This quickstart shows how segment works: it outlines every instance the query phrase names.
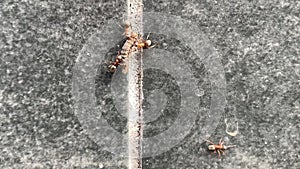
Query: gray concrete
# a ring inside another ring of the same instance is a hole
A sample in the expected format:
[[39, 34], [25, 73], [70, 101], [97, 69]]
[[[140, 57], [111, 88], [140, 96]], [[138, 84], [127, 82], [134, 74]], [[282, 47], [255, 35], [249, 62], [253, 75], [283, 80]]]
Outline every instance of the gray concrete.
[[[206, 150], [207, 144], [200, 141], [198, 132], [201, 128], [201, 116], [197, 119], [192, 131], [182, 142], [163, 154], [143, 159], [143, 167], [160, 169], [177, 168], [191, 169], [196, 168], [277, 168], [286, 168], [293, 169], [300, 168], [300, 138], [299, 134], [300, 124], [300, 51], [299, 1], [240, 0], [219, 2], [210, 0], [178, 1], [158, 1], [150, 0], [144, 3], [144, 11], [169, 13], [192, 21], [208, 38], [220, 56], [225, 73], [226, 83], [226, 108], [216, 130], [212, 131], [210, 139], [217, 142], [221, 136], [225, 138], [227, 144], [235, 144], [239, 147], [226, 151], [226, 155], [220, 159]], [[25, 1], [4, 0], [0, 2], [1, 55], [0, 66], [0, 168], [6, 169], [13, 168], [125, 168], [126, 161], [114, 159], [114, 155], [98, 146], [88, 135], [74, 113], [74, 106], [72, 98], [72, 69], [81, 50], [91, 36], [102, 28], [106, 21], [113, 18], [122, 18], [126, 8], [125, 2], [117, 1], [90, 1], [72, 0], [65, 2], [54, 0], [49, 2], [34, 0]], [[176, 116], [179, 92], [176, 83], [168, 74], [149, 69], [145, 74], [145, 110], [159, 98], [172, 98], [174, 102], [168, 109], [176, 114], [165, 113], [163, 119], [154, 114], [151, 119], [158, 118], [157, 122], [150, 125], [144, 134], [150, 137], [171, 127], [172, 121]], [[154, 34], [152, 39], [161, 42], [156, 48], [178, 53], [187, 59], [187, 64], [197, 65], [187, 57], [194, 53], [174, 39]], [[124, 133], [126, 122], [114, 109], [107, 110], [114, 104], [107, 98], [106, 107], [102, 109], [116, 130]], [[234, 138], [225, 133], [224, 117], [235, 116], [239, 124], [239, 134]], [[211, 89], [208, 80], [203, 85], [204, 94], [197, 92], [200, 97], [199, 101], [204, 109], [209, 107]], [[97, 99], [101, 98], [101, 87], [107, 84], [105, 77], [99, 73]], [[166, 86], [161, 88], [166, 94], [155, 93], [162, 79], [166, 81]], [[198, 79], [205, 78], [206, 69], [202, 67], [199, 71]], [[116, 53], [112, 46], [107, 55], [108, 59]], [[148, 84], [155, 81], [155, 85]], [[161, 78], [157, 81], [154, 77]]]

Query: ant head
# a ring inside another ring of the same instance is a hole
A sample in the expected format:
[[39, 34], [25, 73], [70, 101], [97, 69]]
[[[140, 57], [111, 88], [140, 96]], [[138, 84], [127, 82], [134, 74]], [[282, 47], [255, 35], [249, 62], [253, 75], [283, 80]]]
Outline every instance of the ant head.
[[130, 28], [131, 26], [130, 22], [128, 21], [124, 21], [123, 25], [124, 25], [125, 28]]
[[136, 38], [138, 38], [139, 35], [136, 33], [132, 32], [131, 35], [131, 37]]
[[208, 148], [210, 150], [215, 150], [215, 146], [213, 145], [209, 145]]
[[108, 68], [110, 72], [115, 72], [116, 70], [116, 66], [114, 65], [109, 65]]
[[145, 42], [148, 47], [151, 46], [152, 43], [151, 40], [146, 40]]

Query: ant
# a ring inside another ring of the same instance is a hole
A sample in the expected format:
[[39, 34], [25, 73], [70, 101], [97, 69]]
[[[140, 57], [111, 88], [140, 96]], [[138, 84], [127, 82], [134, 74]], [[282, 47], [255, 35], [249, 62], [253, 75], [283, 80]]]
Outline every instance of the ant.
[[131, 31], [131, 27], [130, 23], [126, 22], [124, 25], [125, 30], [123, 34], [126, 38], [126, 40], [120, 51], [119, 51], [117, 56], [115, 62], [112, 62], [108, 67], [108, 71], [113, 73], [114, 72], [115, 72], [118, 66], [123, 64], [130, 53], [139, 50], [152, 48], [156, 45], [150, 45], [152, 44], [151, 40], [148, 39], [150, 34], [150, 32], [148, 35], [146, 39], [144, 39], [138, 34]]
[[214, 144], [212, 141], [204, 139], [203, 140], [211, 144], [208, 146], [208, 150], [215, 152], [213, 153], [218, 153], [218, 157], [220, 158], [222, 153], [224, 156], [225, 154], [225, 150], [229, 149], [230, 148], [236, 147], [236, 145], [230, 145], [226, 146], [224, 145], [224, 141], [221, 139], [223, 138], [221, 138], [218, 144]]

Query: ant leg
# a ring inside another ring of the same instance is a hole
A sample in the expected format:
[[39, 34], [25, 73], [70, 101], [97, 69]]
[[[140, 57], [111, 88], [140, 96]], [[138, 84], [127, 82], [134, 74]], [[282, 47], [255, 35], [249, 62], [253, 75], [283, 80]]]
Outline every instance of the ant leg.
[[219, 150], [217, 150], [218, 154], [219, 159], [221, 156], [221, 154]]
[[118, 49], [118, 53], [116, 57], [116, 60], [120, 59], [120, 51]]
[[157, 44], [157, 43], [151, 46], [147, 48], [149, 49], [154, 48]]
[[220, 150], [223, 155], [225, 155], [225, 151], [221, 150]]
[[211, 152], [210, 151], [210, 155], [215, 154], [218, 152], [215, 150]]
[[238, 146], [235, 145], [230, 145], [225, 147], [229, 148], [233, 148]]
[[223, 145], [224, 143], [223, 138], [222, 136], [219, 142], [219, 145]]
[[210, 155], [215, 154], [218, 152], [215, 150], [216, 151], [210, 152]]
[[128, 71], [128, 66], [126, 66], [122, 69], [122, 73], [126, 74]]

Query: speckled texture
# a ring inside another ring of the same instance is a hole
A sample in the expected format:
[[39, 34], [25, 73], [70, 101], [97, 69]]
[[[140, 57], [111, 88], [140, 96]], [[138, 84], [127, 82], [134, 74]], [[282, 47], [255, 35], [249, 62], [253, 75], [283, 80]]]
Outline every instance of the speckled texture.
[[[238, 148], [227, 151], [226, 156], [220, 159], [206, 151], [206, 145], [199, 143], [199, 139], [192, 133], [183, 140], [180, 145], [161, 155], [144, 159], [142, 167], [159, 169], [176, 168], [225, 168], [286, 168], [295, 169], [300, 167], [299, 157], [300, 149], [299, 145], [300, 113], [300, 51], [299, 1], [244, 0], [226, 1], [219, 2], [210, 0], [190, 1], [159, 1], [149, 0], [144, 5], [144, 11], [163, 12], [177, 15], [190, 20], [204, 32], [221, 56], [227, 84], [227, 102], [226, 113], [235, 114], [239, 122], [240, 134], [235, 137], [226, 136], [224, 124], [222, 120], [211, 138], [216, 141], [224, 135], [227, 142], [238, 145]], [[0, 168], [126, 168], [123, 161], [113, 160], [113, 154], [103, 150], [88, 137], [74, 114], [71, 89], [72, 75], [72, 69], [79, 52], [90, 36], [100, 29], [104, 25], [106, 20], [116, 17], [120, 19], [125, 12], [126, 4], [121, 1], [88, 1], [72, 0], [64, 2], [56, 0], [51, 2], [41, 1], [33, 1], [1, 0], [0, 5], [0, 27], [1, 31], [0, 52], [1, 56], [0, 71], [1, 78], [0, 87]]]

